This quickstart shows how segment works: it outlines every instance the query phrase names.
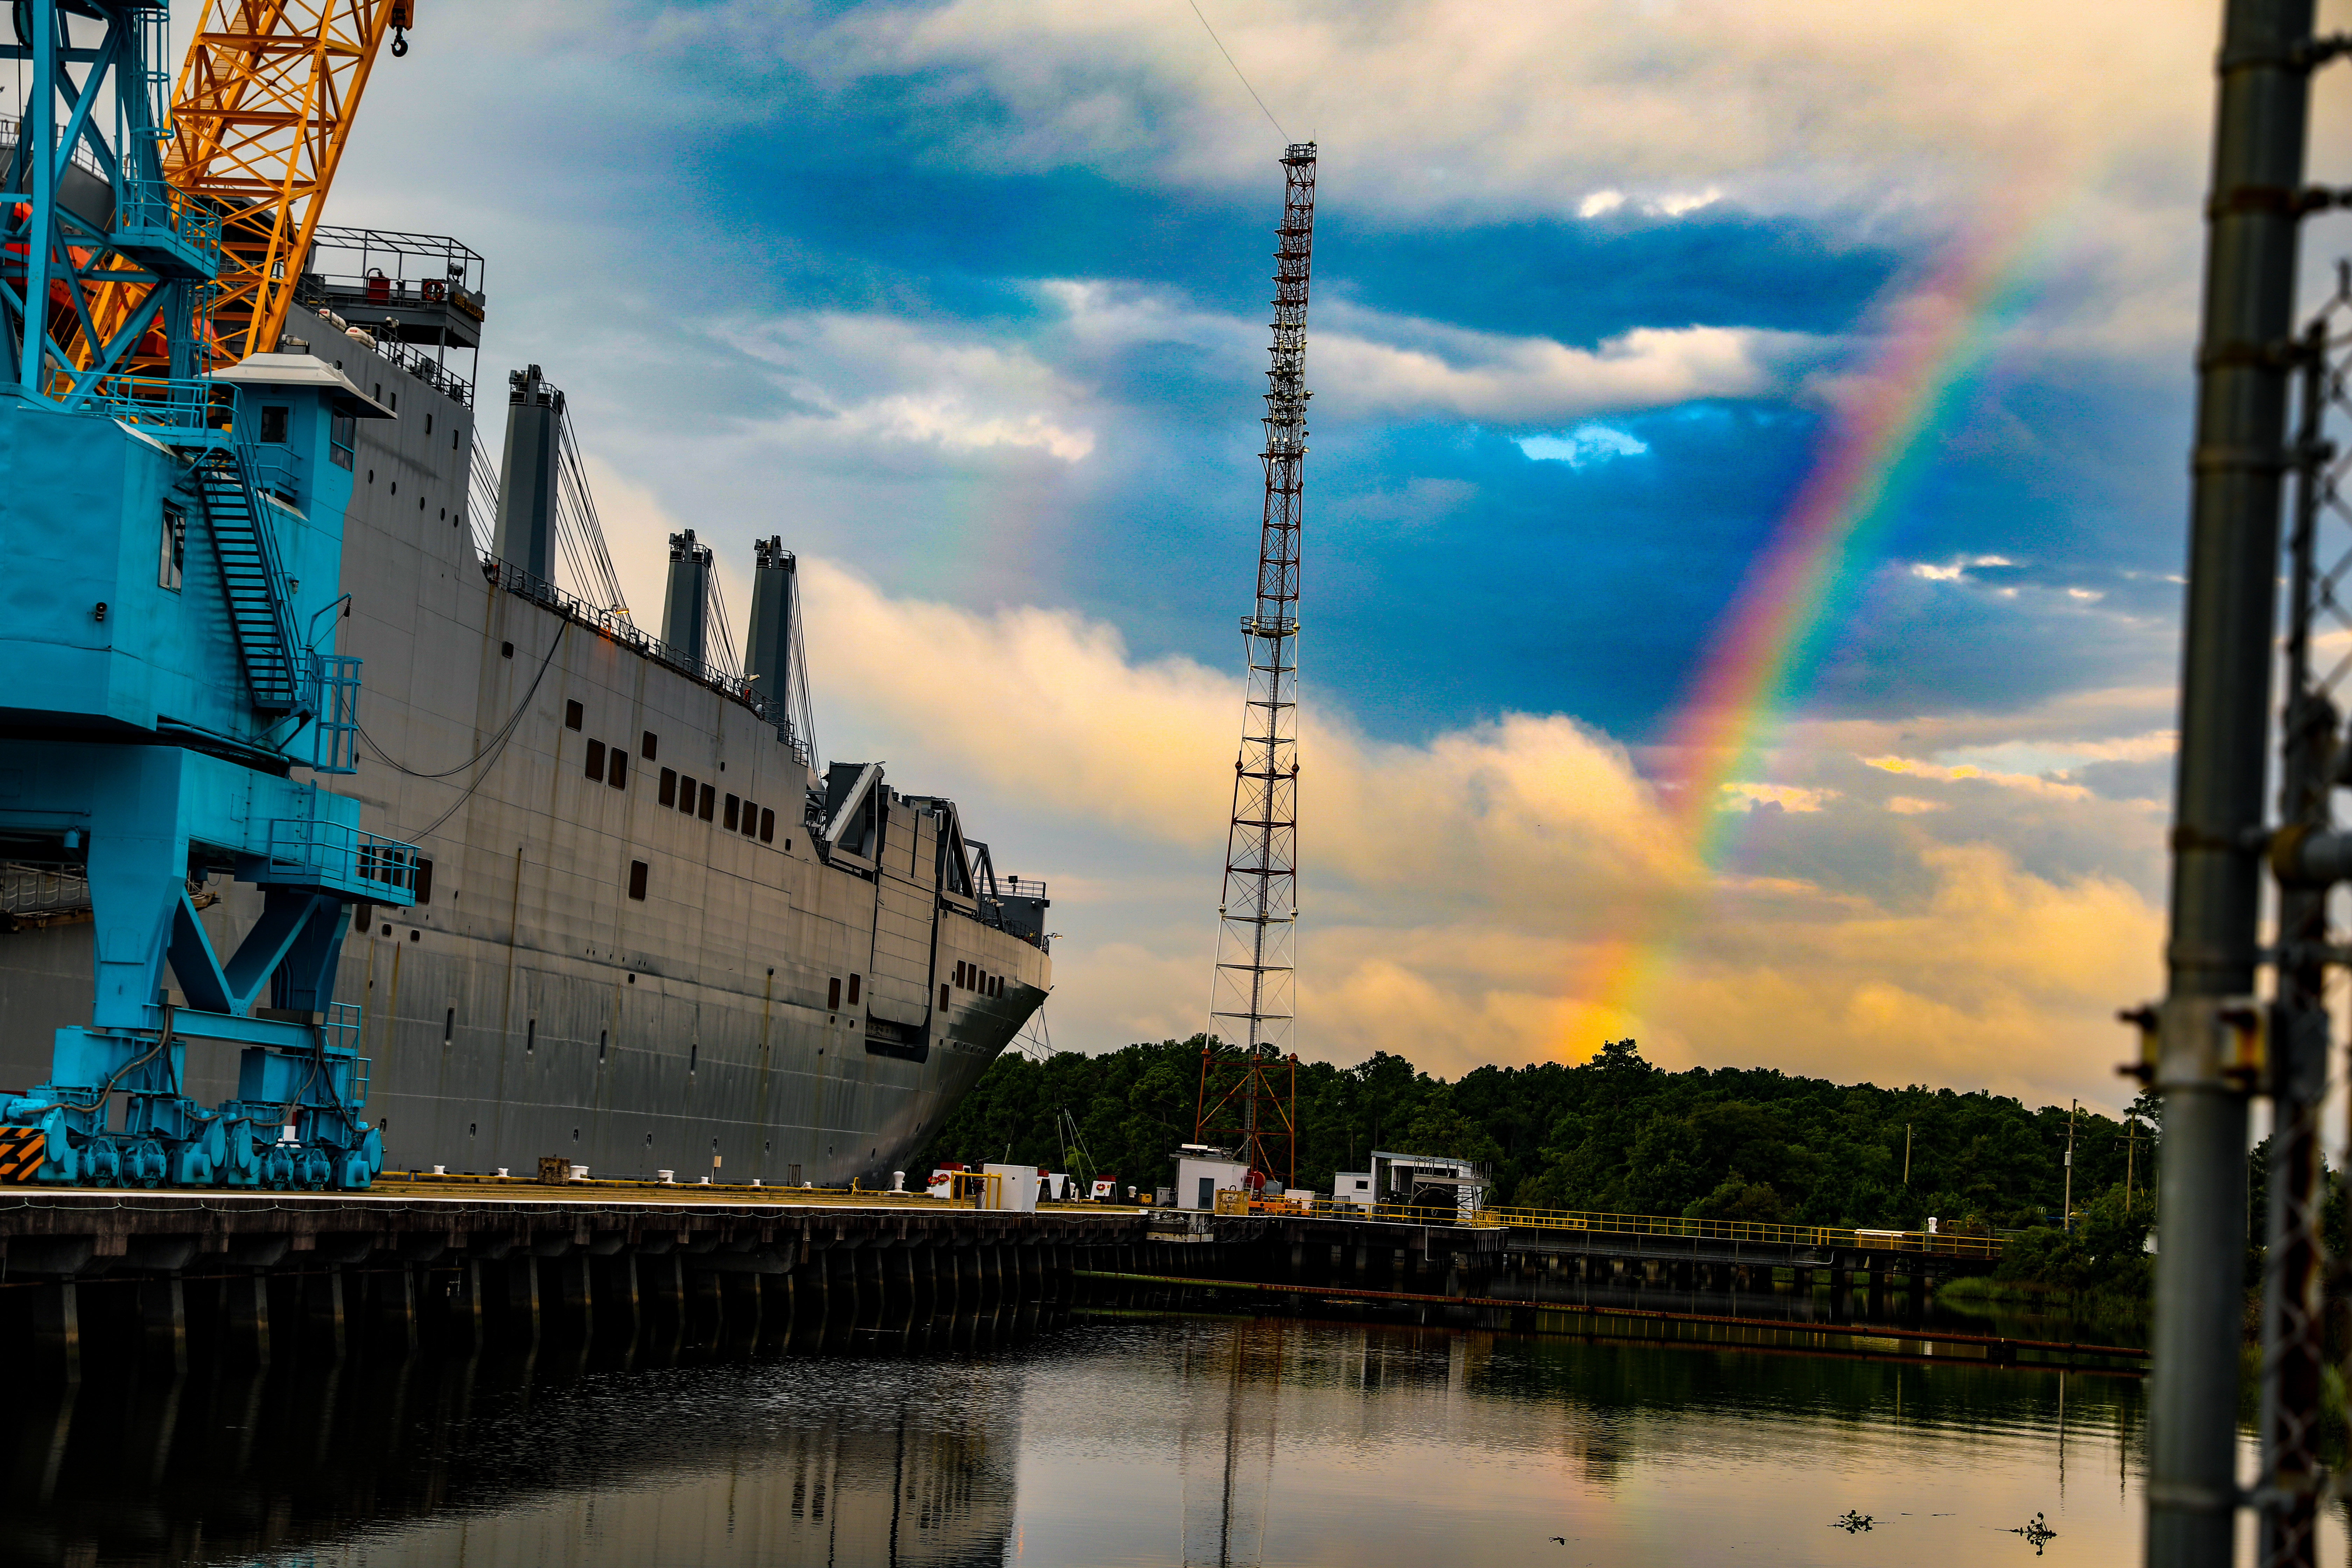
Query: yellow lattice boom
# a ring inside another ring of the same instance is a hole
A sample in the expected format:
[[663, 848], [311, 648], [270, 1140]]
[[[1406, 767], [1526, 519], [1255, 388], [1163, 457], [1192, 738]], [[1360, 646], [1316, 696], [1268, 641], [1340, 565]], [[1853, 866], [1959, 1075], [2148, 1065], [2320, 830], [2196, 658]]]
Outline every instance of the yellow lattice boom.
[[211, 311], [218, 363], [274, 349], [377, 54], [390, 30], [409, 26], [413, 0], [206, 0], [202, 24], [188, 49], [172, 107], [177, 138], [166, 171], [175, 187], [215, 203], [222, 212], [223, 261]]

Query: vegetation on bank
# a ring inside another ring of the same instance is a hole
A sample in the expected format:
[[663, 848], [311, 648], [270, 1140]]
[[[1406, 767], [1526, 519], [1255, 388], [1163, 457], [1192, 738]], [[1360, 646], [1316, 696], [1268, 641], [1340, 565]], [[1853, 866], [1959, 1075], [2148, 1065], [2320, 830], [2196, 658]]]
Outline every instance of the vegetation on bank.
[[[1629, 1040], [1610, 1043], [1586, 1063], [1480, 1068], [1449, 1082], [1421, 1072], [1402, 1057], [1381, 1053], [1355, 1067], [1297, 1064], [1298, 1184], [1328, 1194], [1337, 1170], [1362, 1170], [1372, 1148], [1483, 1160], [1494, 1172], [1489, 1202], [1505, 1205], [1802, 1224], [1918, 1228], [1932, 1215], [1946, 1231], [2052, 1227], [2057, 1241], [2021, 1237], [2022, 1251], [2049, 1279], [2122, 1278], [2137, 1251], [2153, 1192], [2150, 1102], [2137, 1103], [2137, 1128], [2085, 1110], [2074, 1116], [2074, 1195], [2078, 1213], [2111, 1205], [2121, 1218], [2091, 1239], [2087, 1218], [2072, 1237], [2053, 1228], [2066, 1189], [2069, 1110], [1982, 1092], [1838, 1084], [1764, 1068], [1660, 1070]], [[1096, 1170], [1145, 1190], [1172, 1182], [1175, 1147], [1193, 1136], [1202, 1039], [1133, 1045], [1101, 1056], [1001, 1057], [957, 1108], [919, 1165], [1009, 1160], [1066, 1170], [1078, 1162], [1066, 1132], [1073, 1125]]]
[[2119, 1185], [2077, 1206], [2073, 1227], [2036, 1226], [2008, 1237], [1988, 1293], [2044, 1294], [2055, 1291], [2073, 1298], [2137, 1301], [2147, 1299], [2155, 1258], [2146, 1248], [2153, 1220], [2153, 1205], [2144, 1193], [2128, 1204]]

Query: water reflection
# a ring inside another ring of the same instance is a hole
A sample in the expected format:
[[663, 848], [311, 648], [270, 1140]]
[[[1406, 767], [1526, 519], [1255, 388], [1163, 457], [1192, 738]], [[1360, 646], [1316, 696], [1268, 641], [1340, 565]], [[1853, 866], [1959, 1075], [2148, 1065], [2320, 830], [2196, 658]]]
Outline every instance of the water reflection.
[[[1028, 1370], [1019, 1514], [1024, 1563], [1175, 1564], [1209, 1568], [1335, 1562], [1368, 1564], [1681, 1562], [1970, 1563], [2032, 1551], [2018, 1530], [2040, 1514], [2053, 1531], [2046, 1555], [2106, 1564], [2137, 1554], [2143, 1384], [2117, 1377], [1577, 1342], [1571, 1339], [1285, 1321], [1170, 1319], [1103, 1327], [1088, 1354], [1037, 1357]], [[1855, 1516], [1872, 1520], [1868, 1531], [1837, 1528]]]
[[798, 1564], [1347, 1564], [1627, 1563], [1735, 1559], [1747, 1565], [1901, 1563], [1915, 1568], [2032, 1556], [2022, 1525], [2043, 1519], [2045, 1557], [2105, 1564], [2137, 1554], [2143, 1384], [2124, 1378], [1293, 1320], [1141, 1315], [1091, 1319], [1026, 1344], [918, 1356], [847, 1353], [549, 1373], [544, 1359], [294, 1358], [265, 1374], [200, 1362], [191, 1373], [93, 1374], [79, 1389], [19, 1393], [1, 1460], [0, 1562], [32, 1564], [310, 1564], [331, 1568]]
[[522, 1382], [522, 1363], [415, 1358], [404, 1362], [86, 1383], [20, 1409], [0, 1521], [0, 1562], [30, 1564], [193, 1564], [219, 1563], [422, 1564], [834, 1563], [940, 1565], [1002, 1563], [1010, 1535], [1020, 1412], [988, 1363], [809, 1359], [592, 1373], [561, 1384]]

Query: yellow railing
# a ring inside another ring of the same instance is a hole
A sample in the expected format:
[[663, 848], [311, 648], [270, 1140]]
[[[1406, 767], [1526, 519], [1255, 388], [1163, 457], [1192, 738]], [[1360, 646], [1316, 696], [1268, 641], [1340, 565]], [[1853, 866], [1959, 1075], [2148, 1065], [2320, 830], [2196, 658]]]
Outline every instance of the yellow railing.
[[1295, 1200], [1247, 1198], [1243, 1193], [1218, 1193], [1218, 1213], [1308, 1214], [1313, 1217], [1423, 1225], [1447, 1225], [1688, 1238], [1697, 1240], [1903, 1252], [1982, 1258], [1999, 1258], [2003, 1244], [1993, 1237], [1862, 1227], [1817, 1226], [1518, 1207], [1481, 1207], [1467, 1220], [1453, 1206], [1370, 1205], [1320, 1198], [1308, 1206]]
[[998, 1209], [1004, 1207], [1004, 1189], [1007, 1179], [1003, 1173], [965, 1170], [950, 1173], [951, 1181], [950, 1202], [970, 1202], [975, 1208]]

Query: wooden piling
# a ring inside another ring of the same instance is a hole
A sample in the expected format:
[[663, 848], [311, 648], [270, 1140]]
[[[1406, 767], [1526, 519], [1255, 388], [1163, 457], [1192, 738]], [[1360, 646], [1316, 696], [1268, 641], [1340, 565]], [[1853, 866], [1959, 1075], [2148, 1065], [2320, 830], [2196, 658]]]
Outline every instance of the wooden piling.
[[139, 1309], [143, 1348], [151, 1363], [175, 1374], [185, 1373], [189, 1365], [186, 1303], [184, 1283], [176, 1274], [148, 1277], [138, 1281]]

